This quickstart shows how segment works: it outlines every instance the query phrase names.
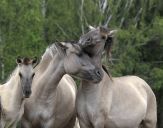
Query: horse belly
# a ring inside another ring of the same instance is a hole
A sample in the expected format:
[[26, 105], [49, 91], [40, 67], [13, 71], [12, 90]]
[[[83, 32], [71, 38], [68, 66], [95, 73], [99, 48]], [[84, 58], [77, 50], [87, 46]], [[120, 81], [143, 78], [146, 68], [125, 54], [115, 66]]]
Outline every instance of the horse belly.
[[122, 107], [120, 106], [116, 108], [117, 107], [112, 108], [108, 115], [107, 122], [106, 120], [106, 125], [107, 127], [105, 128], [138, 128], [138, 127], [143, 119], [144, 119], [146, 112], [146, 105], [142, 104], [139, 104], [138, 102], [138, 104], [134, 106], [130, 106], [126, 107], [124, 106]]
[[137, 128], [145, 117], [147, 109], [147, 96], [146, 92], [143, 87], [142, 84], [138, 84], [126, 83], [123, 81], [124, 83], [118, 83], [114, 85], [113, 92], [112, 99], [109, 99], [113, 102], [111, 102], [111, 106], [107, 111], [106, 109], [107, 115], [107, 119], [106, 124], [111, 127], [107, 127], [110, 128]]

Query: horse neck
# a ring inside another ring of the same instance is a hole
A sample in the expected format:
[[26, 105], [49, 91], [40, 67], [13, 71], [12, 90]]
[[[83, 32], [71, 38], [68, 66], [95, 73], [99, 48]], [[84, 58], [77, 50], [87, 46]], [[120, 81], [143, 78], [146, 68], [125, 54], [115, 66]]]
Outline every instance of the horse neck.
[[[104, 95], [105, 95], [106, 90], [112, 90], [112, 84], [110, 84], [111, 80], [109, 79], [107, 74], [103, 71], [104, 72], [104, 76], [102, 80], [98, 83], [94, 83], [90, 81], [84, 81], [84, 79], [81, 83], [81, 85], [78, 91], [77, 101], [78, 102], [86, 102], [86, 104], [92, 106], [92, 107], [94, 106], [98, 106], [100, 101], [102, 100], [100, 100], [103, 96]], [[78, 99], [81, 99], [81, 101], [79, 100]], [[84, 99], [82, 98], [83, 96], [84, 98]], [[83, 100], [85, 101], [82, 101]]]
[[100, 67], [101, 70], [103, 71], [104, 75], [103, 79], [98, 83], [96, 83], [89, 81], [82, 80], [81, 85], [80, 91], [85, 94], [87, 95], [91, 95], [89, 94], [93, 95], [95, 94], [96, 96], [96, 93], [102, 90], [103, 86], [106, 86], [102, 83], [108, 78], [108, 74], [103, 70], [102, 65], [101, 59], [102, 55], [102, 52], [100, 52], [98, 53], [93, 56], [92, 57], [92, 58], [97, 66]]
[[98, 56], [93, 56], [92, 58], [94, 61], [96, 65], [97, 66], [101, 68], [102, 70], [102, 68], [101, 55], [96, 55]]
[[[42, 56], [42, 58], [39, 64], [38, 64], [34, 70], [35, 70], [35, 73], [37, 77], [37, 74], [43, 73], [47, 68], [52, 59], [52, 58], [49, 54], [45, 54], [43, 58]], [[45, 56], [46, 56], [46, 57], [45, 58]]]
[[65, 73], [63, 62], [63, 58], [62, 60], [60, 56], [57, 52], [56, 54], [51, 61], [49, 65], [42, 75], [41, 75], [39, 79], [35, 80], [35, 84], [39, 85], [35, 89], [33, 93], [34, 95], [35, 93], [35, 99], [42, 100], [46, 100], [51, 97], [54, 96], [57, 87], [59, 82]]
[[10, 99], [11, 97], [10, 104], [15, 110], [15, 111], [20, 109], [21, 107], [21, 105], [23, 101], [23, 97], [22, 88], [19, 75], [18, 74], [17, 72], [14, 77], [13, 75], [13, 78], [11, 78], [8, 84], [10, 84], [7, 89], [11, 90], [10, 91], [9, 93], [11, 93], [10, 96], [11, 94]]
[[106, 72], [102, 69], [100, 70], [102, 70], [104, 74], [103, 78], [99, 83], [95, 83], [90, 81], [82, 80], [81, 82], [81, 86], [82, 84], [81, 88], [83, 91], [83, 92], [87, 93], [88, 91], [88, 94], [90, 90], [91, 91], [99, 90], [99, 88], [103, 88], [102, 82], [103, 83], [106, 79], [107, 77], [108, 79], [108, 76]]

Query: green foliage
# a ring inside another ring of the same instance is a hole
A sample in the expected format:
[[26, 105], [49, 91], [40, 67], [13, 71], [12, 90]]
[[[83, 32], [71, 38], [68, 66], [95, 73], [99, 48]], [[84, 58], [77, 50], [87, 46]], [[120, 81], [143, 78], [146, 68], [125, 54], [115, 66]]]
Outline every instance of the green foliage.
[[[49, 44], [55, 41], [74, 40], [78, 40], [81, 35], [88, 29], [88, 25], [98, 26], [99, 24], [103, 24], [112, 16], [108, 26], [112, 29], [117, 29], [118, 31], [115, 38], [112, 51], [113, 64], [109, 63], [105, 59], [103, 60], [105, 64], [111, 72], [112, 76], [135, 75], [139, 76], [147, 81], [152, 88], [156, 90], [156, 95], [163, 87], [163, 41], [163, 0], [107, 0], [107, 6], [105, 7], [101, 6], [102, 0], [37, 0], [33, 1], [25, 0], [1, 0], [0, 3], [0, 82], [4, 81], [16, 65], [15, 60], [17, 56], [27, 56], [31, 57], [36, 56], [41, 57], [41, 55]], [[5, 73], [4, 78], [3, 77], [3, 72]], [[2, 67], [3, 63], [5, 67]]]
[[157, 89], [160, 89], [162, 87], [163, 83], [163, 81], [161, 80], [163, 76], [163, 69], [157, 68], [153, 68], [150, 73], [149, 76], [150, 74], [150, 76], [153, 80], [153, 85], [151, 85], [157, 87]]
[[34, 2], [22, 0], [22, 1], [17, 0], [15, 1], [7, 1], [3, 0], [1, 1], [0, 2], [0, 20], [1, 28], [0, 26], [1, 34], [1, 43], [0, 41], [1, 47], [1, 53], [0, 57], [5, 66], [4, 70], [5, 74], [5, 79], [8, 75], [8, 74], [15, 66], [16, 65], [15, 60], [17, 56], [40, 56], [40, 53], [45, 45], [43, 41], [42, 34], [42, 23], [43, 25], [42, 16], [40, 10], [40, 4], [39, 0], [37, 0]]
[[[89, 24], [97, 26], [105, 23], [110, 15], [113, 15], [109, 25], [118, 29], [112, 53], [115, 60], [113, 60], [114, 65], [108, 64], [113, 76], [129, 75], [134, 74], [140, 76], [152, 84], [154, 88], [160, 88], [161, 85], [154, 84], [159, 78], [157, 72], [163, 68], [162, 62], [163, 58], [162, 52], [163, 50], [163, 42], [162, 38], [163, 32], [163, 21], [161, 5], [163, 5], [163, 1], [159, 0], [155, 1], [151, 0], [147, 1], [135, 0], [131, 1], [113, 0], [107, 0], [107, 7], [103, 9], [98, 0], [63, 0], [61, 3], [60, 0], [45, 0], [27, 1], [23, 0], [21, 1], [17, 0], [13, 1], [1, 0], [0, 3], [0, 55], [1, 62], [6, 66], [4, 67], [5, 79], [15, 66], [15, 58], [18, 56], [41, 56], [46, 46], [55, 41], [74, 40], [78, 40], [80, 35], [87, 29], [87, 25]], [[157, 68], [157, 71], [153, 69]]]

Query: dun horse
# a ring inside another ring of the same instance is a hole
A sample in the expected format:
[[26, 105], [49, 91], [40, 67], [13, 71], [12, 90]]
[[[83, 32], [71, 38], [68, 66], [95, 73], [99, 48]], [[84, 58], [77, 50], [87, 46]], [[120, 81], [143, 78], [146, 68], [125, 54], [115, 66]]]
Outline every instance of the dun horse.
[[[92, 81], [97, 82], [101, 80], [100, 70], [94, 65], [94, 61], [91, 60], [88, 55], [84, 54], [80, 48], [77, 44], [66, 43], [62, 42], [63, 43], [57, 43], [50, 46], [46, 51], [42, 58], [41, 62], [36, 68], [36, 73], [32, 87], [32, 92], [33, 92], [31, 96], [25, 104], [25, 112], [22, 121], [22, 128], [42, 128], [40, 127], [48, 128], [74, 128], [74, 122], [76, 118], [75, 108], [76, 92], [75, 84], [73, 80], [70, 76], [64, 74], [69, 74], [88, 81]], [[48, 64], [45, 62], [49, 62]]]
[[1, 107], [1, 122], [2, 128], [10, 128], [8, 127], [16, 128], [16, 126], [17, 122], [21, 119], [22, 115], [24, 112], [24, 104], [25, 98], [29, 98], [29, 97], [31, 93], [31, 87], [33, 76], [34, 78], [34, 73], [33, 68], [37, 62], [35, 58], [34, 60], [27, 58], [22, 58], [24, 59], [18, 58], [17, 61], [18, 66], [17, 67], [13, 73], [8, 81], [4, 84], [0, 86]]
[[[79, 120], [80, 126], [82, 128], [137, 128], [141, 127], [146, 128], [155, 128], [156, 126], [157, 117], [156, 112], [157, 114], [156, 100], [155, 96], [150, 87], [144, 80], [136, 76], [128, 76], [113, 78], [111, 79], [105, 71], [103, 71], [104, 76], [101, 82], [97, 83], [92, 82], [83, 80], [78, 93], [77, 98], [77, 112]], [[103, 27], [97, 27], [99, 28], [94, 28], [86, 34], [81, 37], [78, 43], [84, 47], [85, 52], [87, 52], [92, 58], [100, 68], [102, 70], [101, 58], [104, 48], [110, 48], [110, 38], [114, 31], [109, 31]]]

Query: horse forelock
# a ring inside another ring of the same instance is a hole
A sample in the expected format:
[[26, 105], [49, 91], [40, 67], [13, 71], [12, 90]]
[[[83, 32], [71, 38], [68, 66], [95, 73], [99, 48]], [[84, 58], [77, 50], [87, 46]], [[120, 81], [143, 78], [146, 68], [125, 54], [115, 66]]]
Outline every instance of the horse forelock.
[[26, 65], [31, 64], [31, 60], [29, 58], [25, 57], [24, 59], [23, 57], [23, 62], [22, 63]]

